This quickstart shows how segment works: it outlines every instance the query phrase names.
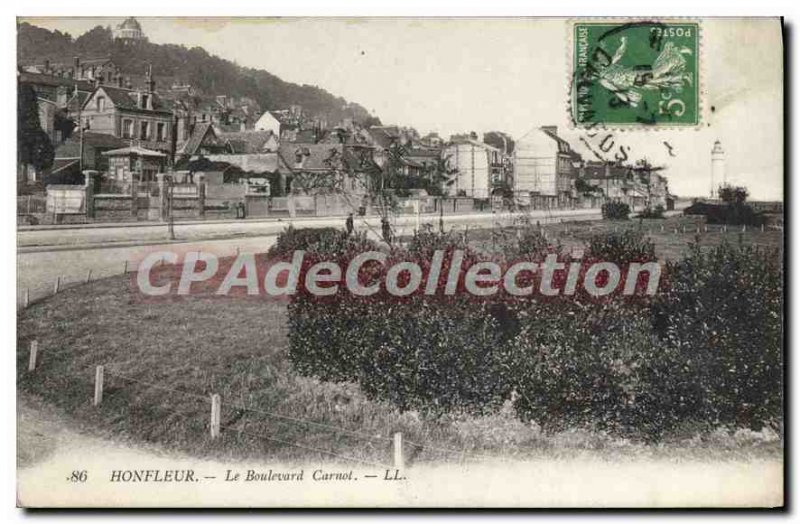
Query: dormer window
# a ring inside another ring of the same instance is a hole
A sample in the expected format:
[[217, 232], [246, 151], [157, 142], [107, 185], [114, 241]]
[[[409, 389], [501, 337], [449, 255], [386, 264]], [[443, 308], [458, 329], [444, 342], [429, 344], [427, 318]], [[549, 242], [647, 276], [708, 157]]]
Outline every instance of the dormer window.
[[96, 108], [97, 112], [103, 112], [105, 109], [105, 104], [106, 100], [104, 96], [98, 96], [96, 100]]
[[141, 99], [141, 108], [144, 109], [149, 109], [150, 99], [149, 95], [145, 94], [142, 94]]

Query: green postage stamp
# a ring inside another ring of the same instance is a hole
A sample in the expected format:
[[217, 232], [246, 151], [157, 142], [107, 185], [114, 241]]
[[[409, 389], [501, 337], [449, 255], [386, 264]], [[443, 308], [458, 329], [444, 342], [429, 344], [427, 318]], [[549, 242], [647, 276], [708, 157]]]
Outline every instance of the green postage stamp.
[[576, 127], [591, 127], [597, 125], [626, 126], [694, 126], [700, 124], [699, 39], [700, 24], [694, 21], [678, 22], [650, 21], [587, 21], [572, 23], [571, 118]]

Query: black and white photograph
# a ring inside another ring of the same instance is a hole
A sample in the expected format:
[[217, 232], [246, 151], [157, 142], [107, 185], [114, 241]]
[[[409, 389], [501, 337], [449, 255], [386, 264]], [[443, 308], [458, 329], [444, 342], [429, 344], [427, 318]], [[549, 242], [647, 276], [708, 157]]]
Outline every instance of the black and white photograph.
[[16, 14], [13, 64], [16, 122], [16, 258], [15, 385], [16, 416], [4, 421], [16, 430], [16, 503], [19, 508], [344, 508], [779, 509], [785, 507], [786, 353], [785, 118], [784, 69], [787, 23], [782, 17], [638, 16], [315, 16], [161, 16], [140, 14], [133, 3], [122, 16]]

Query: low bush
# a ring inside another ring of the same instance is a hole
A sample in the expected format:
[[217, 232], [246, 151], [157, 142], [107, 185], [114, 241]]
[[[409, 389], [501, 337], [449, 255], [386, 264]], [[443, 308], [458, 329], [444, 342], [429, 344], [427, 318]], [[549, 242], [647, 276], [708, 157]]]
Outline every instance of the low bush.
[[647, 262], [656, 260], [654, 243], [645, 237], [642, 232], [634, 230], [627, 230], [620, 233], [596, 234], [589, 239], [585, 256], [595, 260], [615, 263], [623, 266], [632, 262]]
[[[400, 409], [439, 415], [456, 412], [493, 414], [510, 399], [520, 420], [538, 422], [544, 429], [591, 428], [647, 439], [659, 439], [664, 433], [687, 424], [748, 426], [756, 430], [781, 418], [782, 274], [779, 256], [756, 249], [723, 244], [706, 253], [694, 245], [686, 258], [662, 269], [662, 294], [634, 301], [612, 296], [593, 302], [566, 296], [509, 303], [480, 302], [457, 295], [441, 302], [414, 295], [403, 301], [358, 298], [345, 293], [323, 303], [302, 295], [293, 296], [289, 309], [290, 358], [298, 372], [325, 380], [357, 383], [369, 398], [387, 401]], [[585, 257], [621, 264], [655, 260], [654, 245], [638, 231], [592, 236]], [[389, 258], [428, 256], [435, 250], [465, 249], [467, 258], [478, 256], [465, 248], [462, 237], [428, 232], [417, 233], [406, 252], [396, 247]], [[340, 235], [302, 244], [317, 256], [342, 254]], [[530, 240], [514, 247], [506, 256], [515, 257], [523, 244], [537, 257], [545, 247], [533, 232]]]
[[628, 220], [631, 211], [629, 205], [621, 202], [607, 202], [602, 205], [601, 210], [603, 219], [614, 220]]
[[763, 425], [779, 421], [782, 415], [783, 277], [780, 259], [777, 254], [760, 249], [724, 243], [708, 251], [703, 251], [696, 245], [692, 246], [687, 257], [668, 267], [669, 285], [653, 307], [654, 331], [680, 359], [676, 368], [682, 378], [672, 380], [680, 389], [683, 404], [677, 408], [681, 417], [694, 417], [712, 426], [735, 425], [759, 430]]
[[362, 249], [366, 251], [376, 249], [376, 244], [367, 239], [365, 232], [357, 232], [348, 236], [345, 231], [331, 227], [317, 228], [296, 228], [290, 226], [278, 235], [275, 243], [268, 251], [268, 257], [280, 257], [291, 256], [295, 250], [315, 251], [329, 255], [343, 252], [347, 250], [355, 250]]
[[520, 329], [509, 350], [509, 368], [514, 370], [513, 386], [518, 395], [515, 401], [515, 408], [521, 420], [534, 420], [547, 431], [581, 428], [601, 430], [653, 439], [679, 422], [670, 408], [670, 374], [673, 370], [673, 357], [652, 335], [650, 316], [646, 308], [628, 306], [619, 300], [592, 307], [580, 306], [576, 304], [543, 304], [520, 312]]

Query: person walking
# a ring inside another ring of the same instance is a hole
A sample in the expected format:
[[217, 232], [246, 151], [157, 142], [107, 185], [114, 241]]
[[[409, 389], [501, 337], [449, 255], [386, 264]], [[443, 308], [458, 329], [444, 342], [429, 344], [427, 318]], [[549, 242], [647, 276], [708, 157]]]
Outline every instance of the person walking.
[[384, 217], [381, 220], [382, 234], [384, 241], [390, 244], [391, 240], [392, 233], [388, 218]]
[[346, 220], [345, 224], [347, 236], [348, 236], [352, 235], [354, 228], [354, 222], [353, 213], [349, 213]]

